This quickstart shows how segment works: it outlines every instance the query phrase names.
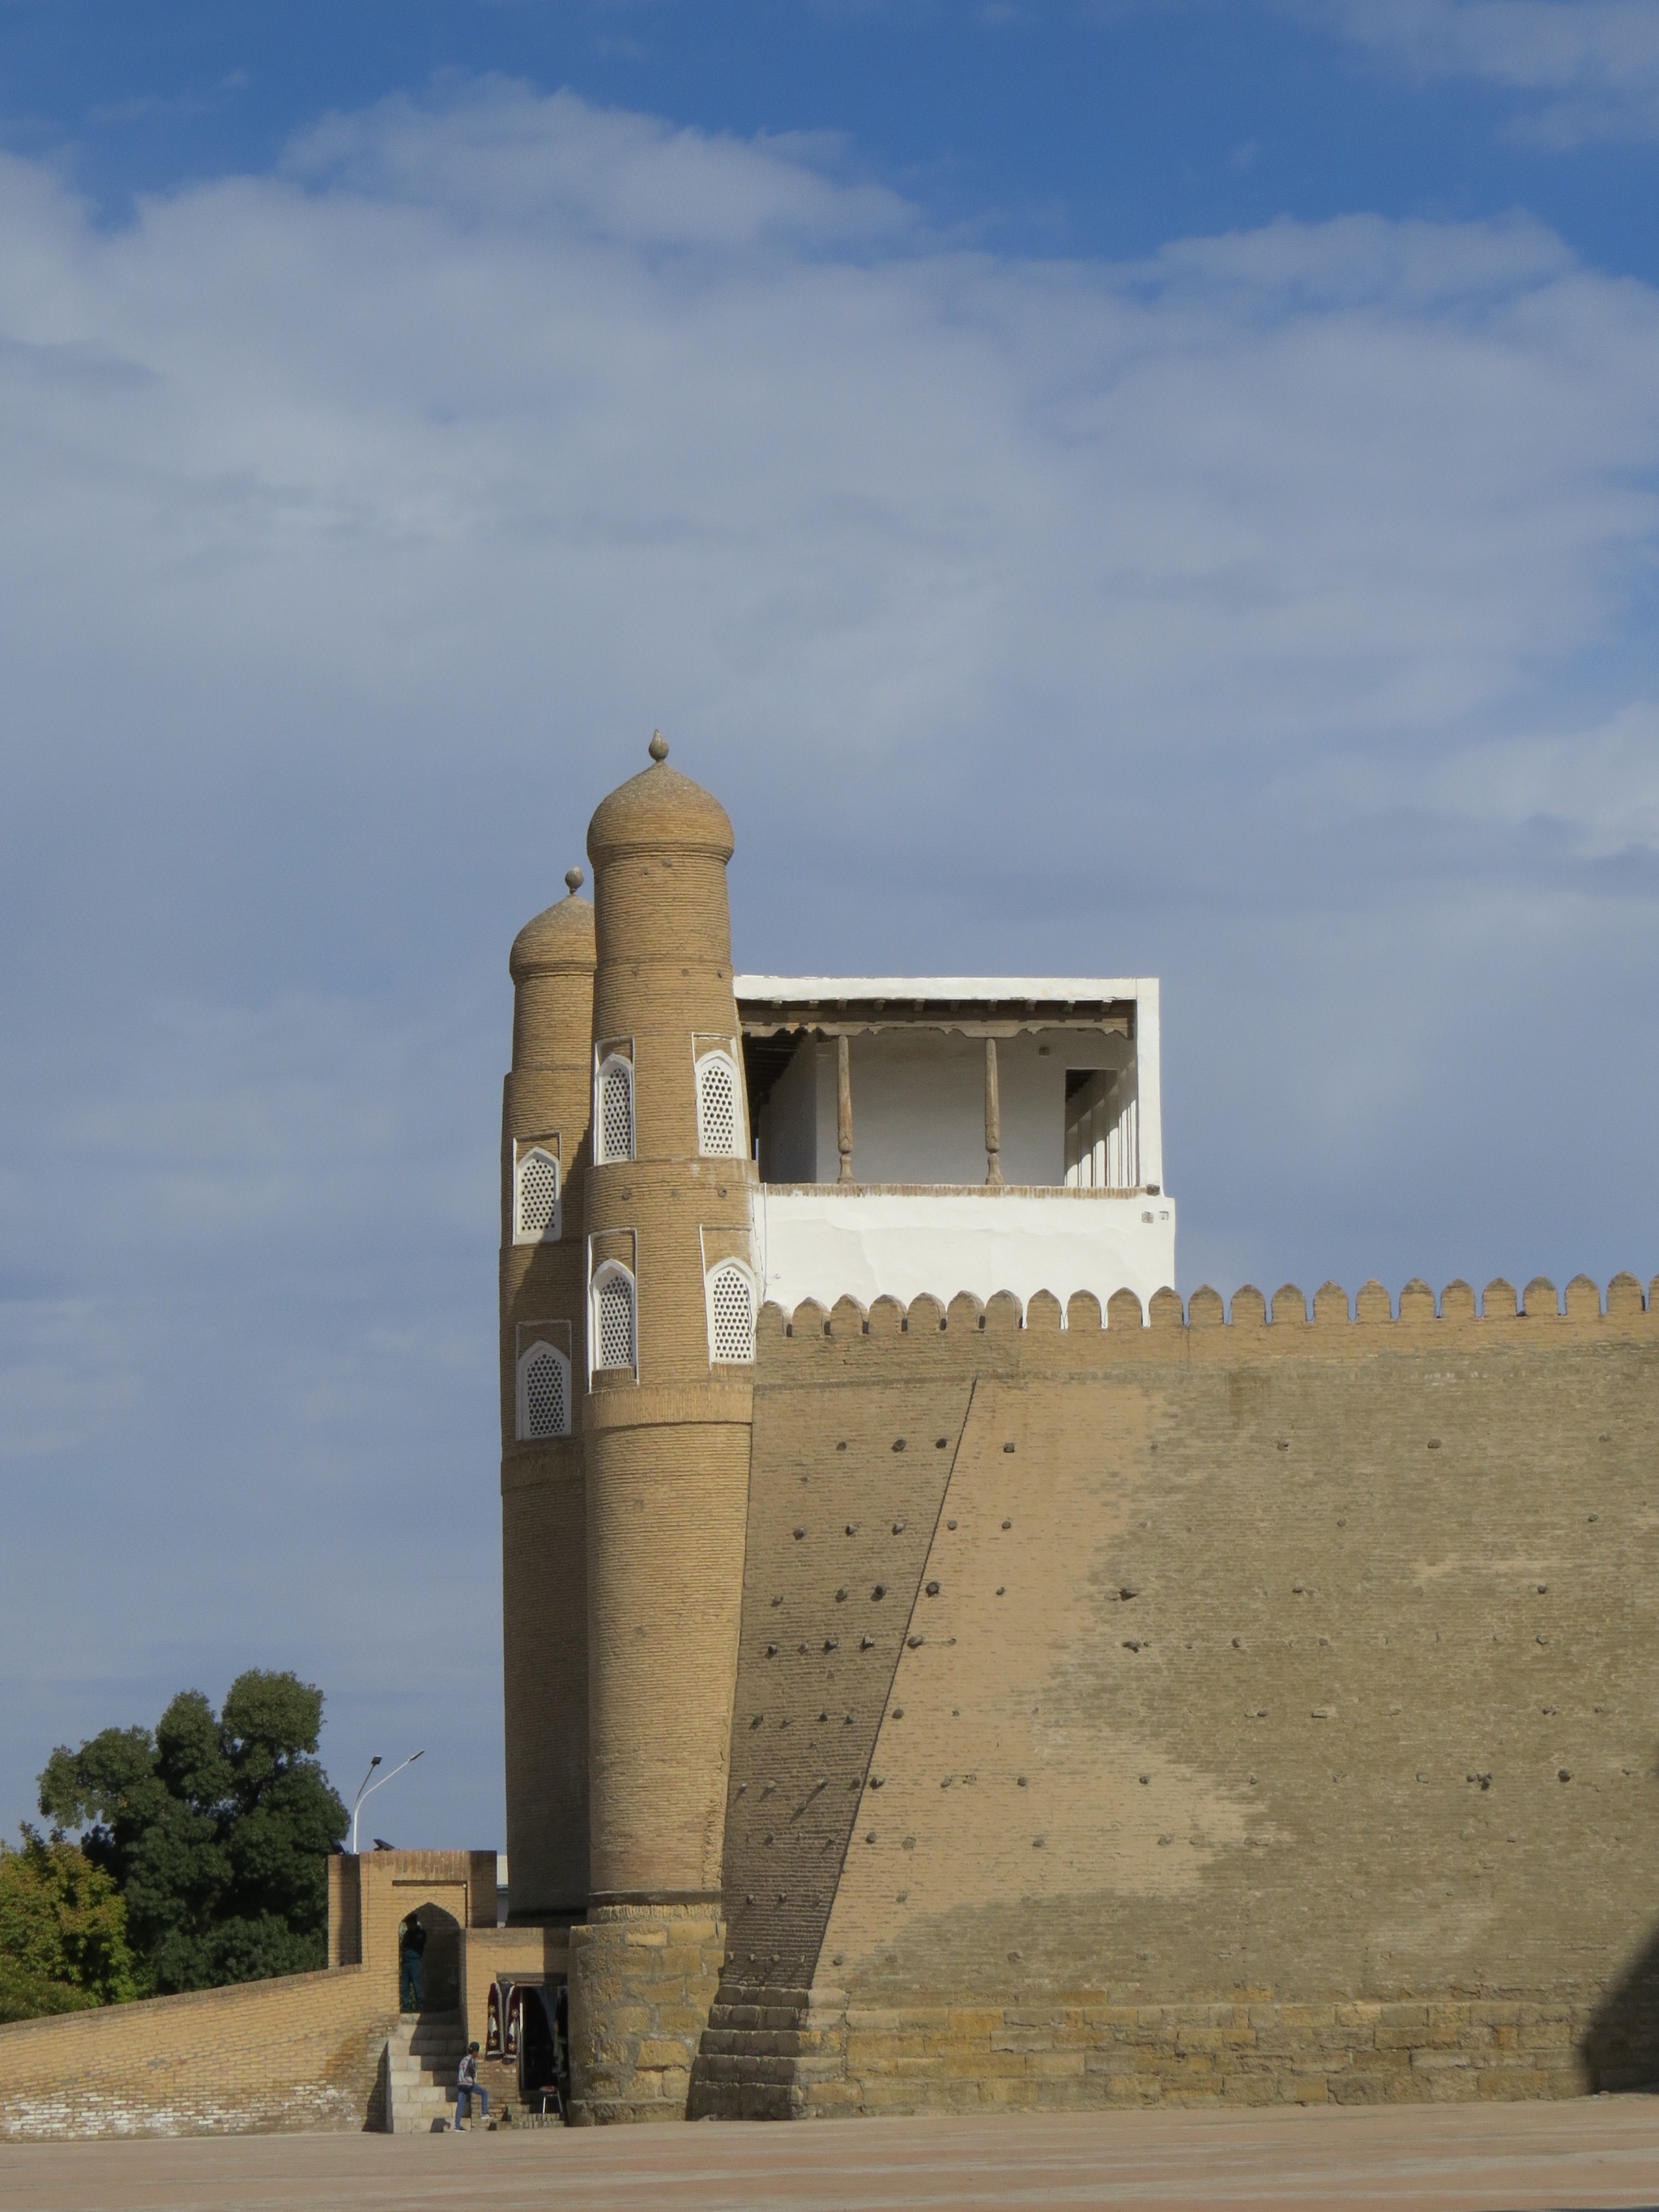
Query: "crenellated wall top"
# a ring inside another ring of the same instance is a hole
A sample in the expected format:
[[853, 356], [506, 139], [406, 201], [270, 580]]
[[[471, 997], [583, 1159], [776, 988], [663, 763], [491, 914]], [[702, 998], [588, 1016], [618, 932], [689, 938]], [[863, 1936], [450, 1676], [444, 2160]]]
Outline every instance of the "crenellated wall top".
[[985, 1303], [964, 1292], [945, 1304], [927, 1295], [905, 1304], [880, 1297], [867, 1309], [848, 1296], [829, 1309], [809, 1299], [787, 1314], [771, 1303], [762, 1310], [758, 1334], [763, 1358], [782, 1346], [948, 1342], [1064, 1337], [1075, 1347], [1091, 1339], [1106, 1356], [1159, 1356], [1176, 1346], [1196, 1352], [1217, 1332], [1233, 1347], [1246, 1340], [1267, 1350], [1377, 1346], [1390, 1336], [1413, 1340], [1421, 1330], [1500, 1332], [1514, 1340], [1561, 1340], [1583, 1331], [1601, 1340], [1659, 1337], [1659, 1277], [1646, 1291], [1635, 1275], [1620, 1272], [1602, 1291], [1589, 1276], [1575, 1275], [1562, 1295], [1547, 1277], [1534, 1277], [1519, 1294], [1506, 1279], [1496, 1278], [1479, 1294], [1461, 1279], [1447, 1285], [1437, 1298], [1427, 1282], [1413, 1278], [1395, 1298], [1382, 1283], [1368, 1280], [1352, 1299], [1343, 1286], [1327, 1281], [1310, 1300], [1297, 1285], [1282, 1285], [1269, 1299], [1254, 1285], [1241, 1286], [1228, 1304], [1207, 1285], [1195, 1290], [1185, 1305], [1173, 1288], [1159, 1290], [1146, 1309], [1131, 1290], [1115, 1292], [1104, 1310], [1091, 1293], [1076, 1293], [1065, 1306], [1048, 1291], [1036, 1293], [1023, 1309], [1012, 1292], [1001, 1291]]

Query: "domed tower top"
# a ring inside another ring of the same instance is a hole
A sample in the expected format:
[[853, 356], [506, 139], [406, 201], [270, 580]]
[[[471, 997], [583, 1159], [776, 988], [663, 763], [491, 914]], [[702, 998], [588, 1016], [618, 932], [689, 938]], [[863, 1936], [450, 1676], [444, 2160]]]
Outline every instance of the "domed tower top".
[[604, 799], [592, 818], [587, 835], [587, 851], [597, 868], [609, 854], [644, 847], [707, 854], [724, 862], [732, 857], [734, 843], [731, 822], [720, 803], [691, 780], [667, 765], [668, 747], [659, 731], [653, 733], [649, 750], [654, 765], [629, 780]]
[[[594, 1004], [595, 1037], [628, 1034], [667, 1024], [672, 1002], [674, 1030], [733, 1031], [726, 868], [735, 842], [726, 810], [709, 793], [666, 763], [668, 747], [659, 730], [650, 740], [651, 765], [602, 800], [588, 825], [587, 850], [593, 863], [598, 961]], [[641, 995], [641, 964], [662, 969], [657, 984]]]
[[509, 957], [509, 973], [515, 986], [534, 975], [591, 973], [596, 965], [593, 907], [576, 896], [584, 879], [581, 869], [573, 867], [565, 876], [569, 896], [537, 915], [521, 928], [514, 940]]
[[509, 957], [509, 970], [514, 988], [514, 1068], [567, 1064], [586, 1070], [590, 1053], [592, 981], [598, 960], [593, 906], [575, 896], [583, 880], [581, 870], [573, 867], [565, 877], [570, 896], [534, 916], [516, 935]]

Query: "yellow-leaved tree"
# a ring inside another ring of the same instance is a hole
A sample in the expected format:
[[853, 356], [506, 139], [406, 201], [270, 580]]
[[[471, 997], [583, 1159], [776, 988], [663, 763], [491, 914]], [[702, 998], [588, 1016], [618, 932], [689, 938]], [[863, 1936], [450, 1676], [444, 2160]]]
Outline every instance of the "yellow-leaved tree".
[[111, 1875], [92, 1863], [76, 1845], [57, 1835], [46, 1839], [25, 1824], [20, 1848], [0, 1844], [0, 2022], [120, 2002], [137, 1995], [133, 1959], [126, 1940], [125, 1903]]

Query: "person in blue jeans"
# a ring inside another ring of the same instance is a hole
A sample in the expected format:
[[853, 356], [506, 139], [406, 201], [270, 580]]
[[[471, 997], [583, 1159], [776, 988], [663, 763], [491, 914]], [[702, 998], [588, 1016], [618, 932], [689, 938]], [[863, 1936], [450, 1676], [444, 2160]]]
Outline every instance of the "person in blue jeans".
[[459, 2132], [464, 2102], [467, 2104], [470, 2116], [470, 2100], [475, 2095], [478, 2100], [481, 2116], [488, 2120], [488, 2091], [477, 2084], [477, 2071], [479, 2045], [474, 2040], [460, 2061], [457, 2080], [454, 2131]]

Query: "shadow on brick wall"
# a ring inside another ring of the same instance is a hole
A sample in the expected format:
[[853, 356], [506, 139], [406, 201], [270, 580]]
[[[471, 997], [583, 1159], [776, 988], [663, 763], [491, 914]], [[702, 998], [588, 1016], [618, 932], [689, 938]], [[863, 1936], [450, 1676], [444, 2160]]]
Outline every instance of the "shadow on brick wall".
[[392, 2133], [392, 2118], [389, 2045], [383, 2045], [380, 2051], [374, 2083], [368, 2097], [363, 2126], [365, 2132]]
[[1659, 2087], [1659, 1930], [1654, 1931], [1593, 2014], [1580, 2050], [1594, 2089], [1606, 2092]]

